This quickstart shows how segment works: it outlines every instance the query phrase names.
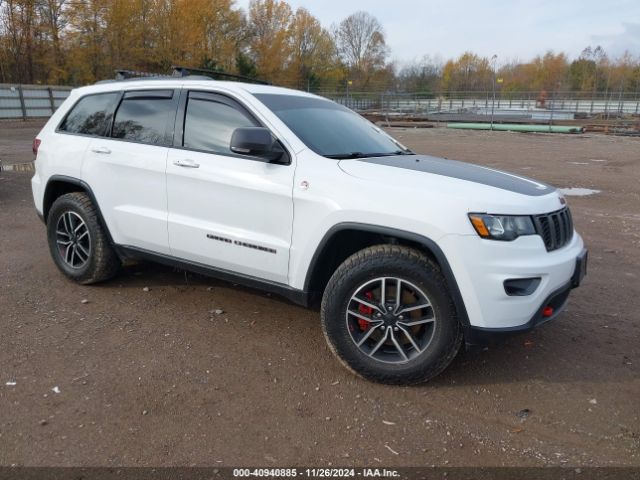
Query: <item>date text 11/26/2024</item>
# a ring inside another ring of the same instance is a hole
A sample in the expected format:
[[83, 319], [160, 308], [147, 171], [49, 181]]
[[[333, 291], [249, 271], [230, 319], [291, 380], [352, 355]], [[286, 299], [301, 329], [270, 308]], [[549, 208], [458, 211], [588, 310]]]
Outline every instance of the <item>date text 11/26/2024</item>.
[[233, 469], [233, 476], [236, 478], [247, 478], [251, 477], [274, 478], [291, 478], [295, 477], [314, 478], [352, 478], [356, 477], [371, 478], [399, 478], [400, 474], [397, 470], [382, 468], [363, 468], [359, 469], [349, 468], [306, 468], [302, 469], [290, 468], [255, 468], [253, 469]]

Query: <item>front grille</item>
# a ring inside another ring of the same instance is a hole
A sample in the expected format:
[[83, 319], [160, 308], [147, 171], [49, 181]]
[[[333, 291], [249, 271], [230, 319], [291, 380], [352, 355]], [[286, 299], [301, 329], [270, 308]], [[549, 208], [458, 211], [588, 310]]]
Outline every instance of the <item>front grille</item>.
[[571, 241], [573, 234], [573, 224], [570, 209], [566, 207], [562, 209], [548, 214], [532, 216], [536, 232], [542, 237], [547, 251], [552, 251], [561, 248]]

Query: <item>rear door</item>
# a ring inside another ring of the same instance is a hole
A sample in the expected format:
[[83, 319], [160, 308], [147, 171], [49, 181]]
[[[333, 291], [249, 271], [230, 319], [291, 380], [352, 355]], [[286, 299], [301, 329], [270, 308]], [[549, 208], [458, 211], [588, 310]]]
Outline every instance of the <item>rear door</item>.
[[289, 253], [293, 215], [292, 189], [294, 168], [291, 164], [274, 164], [252, 157], [239, 155], [229, 151], [231, 136], [235, 128], [261, 125], [245, 107], [231, 98], [217, 93], [183, 90], [176, 126], [175, 146], [170, 149], [167, 163], [168, 223], [170, 248], [174, 256], [219, 269], [281, 283], [287, 283]]
[[44, 173], [48, 175], [64, 175], [76, 178], [82, 178], [82, 165], [85, 154], [92, 142], [93, 138], [106, 136], [112, 123], [113, 115], [121, 95], [119, 91], [88, 94], [78, 99], [55, 131], [61, 135], [50, 135], [37, 154], [41, 164], [48, 170]]
[[83, 165], [83, 178], [93, 189], [106, 222], [116, 243], [164, 254], [169, 254], [167, 223], [166, 166], [169, 145], [172, 140], [179, 91], [171, 89], [126, 91], [120, 100], [111, 128], [109, 138], [94, 138], [89, 146]]

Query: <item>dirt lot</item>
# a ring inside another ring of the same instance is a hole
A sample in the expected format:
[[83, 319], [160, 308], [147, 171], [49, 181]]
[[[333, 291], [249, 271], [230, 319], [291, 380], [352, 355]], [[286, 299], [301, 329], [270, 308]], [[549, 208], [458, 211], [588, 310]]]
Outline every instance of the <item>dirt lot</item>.
[[[386, 387], [355, 378], [333, 359], [322, 338], [318, 314], [257, 292], [155, 265], [132, 266], [110, 283], [87, 288], [65, 280], [49, 258], [43, 225], [35, 216], [27, 172], [0, 173], [0, 465], [86, 465], [97, 466], [200, 465], [317, 466], [500, 465], [640, 465], [640, 139], [595, 136], [564, 136], [412, 129], [394, 129], [395, 136], [417, 151], [509, 169], [565, 187], [587, 187], [603, 191], [588, 197], [569, 197], [576, 225], [590, 248], [590, 272], [582, 287], [572, 293], [567, 311], [554, 322], [485, 352], [463, 352], [443, 375], [424, 387]], [[0, 125], [0, 156], [5, 164], [30, 160], [34, 126]]]

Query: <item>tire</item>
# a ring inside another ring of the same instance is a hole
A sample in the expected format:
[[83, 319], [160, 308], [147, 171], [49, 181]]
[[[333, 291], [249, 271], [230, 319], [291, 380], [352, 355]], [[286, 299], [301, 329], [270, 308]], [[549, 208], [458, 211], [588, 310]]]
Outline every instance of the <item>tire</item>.
[[56, 199], [50, 209], [47, 219], [47, 234], [50, 253], [56, 265], [66, 276], [81, 284], [91, 284], [108, 280], [116, 275], [121, 265], [120, 259], [110, 244], [108, 237], [100, 222], [96, 207], [86, 193], [79, 192], [73, 192], [61, 196]]
[[[362, 250], [352, 255], [339, 266], [330, 279], [322, 299], [321, 310], [322, 329], [331, 350], [348, 369], [366, 379], [385, 384], [414, 384], [426, 382], [441, 373], [454, 359], [462, 343], [462, 331], [452, 299], [438, 265], [419, 251], [407, 247], [392, 245], [377, 245]], [[382, 291], [385, 292], [385, 307], [382, 306]], [[400, 299], [395, 296], [400, 286]]]

